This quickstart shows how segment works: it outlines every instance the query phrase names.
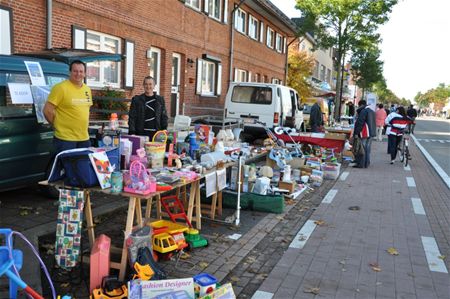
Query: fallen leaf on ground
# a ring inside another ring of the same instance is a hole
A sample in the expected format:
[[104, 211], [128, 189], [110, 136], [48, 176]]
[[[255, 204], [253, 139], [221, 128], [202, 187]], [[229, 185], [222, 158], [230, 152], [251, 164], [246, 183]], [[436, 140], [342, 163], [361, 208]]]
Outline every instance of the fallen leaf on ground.
[[283, 220], [285, 218], [282, 216], [276, 216], [275, 218], [279, 220]]
[[63, 283], [59, 286], [63, 288], [67, 288], [70, 284], [71, 283]]
[[447, 257], [444, 255], [442, 255], [437, 257], [442, 260], [443, 260]]
[[199, 267], [204, 268], [208, 267], [209, 264], [205, 262], [200, 262], [199, 265]]
[[26, 210], [21, 210], [19, 213], [20, 216], [26, 216], [30, 213]]
[[392, 255], [396, 256], [400, 254], [399, 253], [396, 248], [392, 247], [391, 247], [387, 249], [387, 252]]
[[250, 264], [256, 261], [256, 258], [251, 256], [249, 256], [248, 258], [247, 256], [246, 262], [250, 263]]
[[180, 257], [182, 260], [186, 260], [190, 258], [192, 256], [188, 253], [184, 252], [183, 253]]
[[239, 280], [240, 279], [236, 276], [231, 276], [230, 279], [232, 282], [238, 282]]
[[374, 262], [369, 264], [370, 265], [372, 270], [376, 272], [381, 272], [381, 269], [379, 265], [377, 264], [379, 263]]
[[312, 287], [310, 288], [304, 289], [303, 292], [306, 293], [311, 293], [315, 295], [319, 294], [320, 288], [316, 287]]
[[341, 260], [340, 262], [339, 260], [339, 264], [344, 265], [346, 265], [346, 261], [345, 260]]
[[257, 274], [258, 272], [258, 270], [251, 268], [250, 268], [246, 271], [250, 273]]
[[322, 226], [326, 224], [324, 220], [318, 220], [313, 222], [315, 223], [315, 224], [319, 226]]

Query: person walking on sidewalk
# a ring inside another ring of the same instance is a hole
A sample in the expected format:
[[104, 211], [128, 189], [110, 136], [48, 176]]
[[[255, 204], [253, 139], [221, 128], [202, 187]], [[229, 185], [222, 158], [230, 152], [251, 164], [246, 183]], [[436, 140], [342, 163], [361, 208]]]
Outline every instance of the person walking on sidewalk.
[[354, 167], [359, 168], [367, 168], [370, 164], [370, 157], [372, 137], [376, 137], [376, 129], [375, 112], [368, 106], [366, 100], [360, 100], [358, 104], [359, 106], [357, 110], [357, 116], [354, 128], [353, 138], [360, 138], [364, 149], [364, 155], [357, 155], [355, 158], [355, 163]]
[[312, 107], [310, 112], [310, 116], [309, 123], [311, 127], [311, 132], [320, 132], [322, 131], [323, 121], [323, 117], [321, 107], [323, 100], [322, 98], [318, 97], [316, 102]]
[[394, 164], [397, 155], [398, 147], [402, 139], [404, 131], [410, 122], [409, 118], [407, 117], [406, 112], [404, 107], [399, 106], [396, 111], [389, 114], [385, 121], [385, 122], [388, 127], [386, 133], [388, 136], [388, 152], [391, 156], [391, 160], [390, 164]]
[[155, 84], [154, 77], [148, 76], [144, 78], [143, 84], [144, 88], [144, 93], [133, 97], [132, 100], [129, 113], [129, 134], [134, 134], [144, 136], [149, 136], [151, 141], [156, 132], [159, 130], [166, 130], [168, 126], [168, 118], [165, 106], [165, 102], [163, 97], [158, 95], [153, 91]]
[[412, 121], [409, 125], [409, 130], [410, 134], [413, 134], [414, 132], [415, 124], [415, 120], [418, 115], [418, 114], [417, 110], [412, 106], [414, 105], [410, 105], [407, 111], [407, 115]]
[[387, 116], [386, 112], [384, 108], [383, 104], [379, 104], [376, 113], [376, 121], [377, 139], [378, 141], [382, 141], [382, 135], [384, 127], [384, 122]]

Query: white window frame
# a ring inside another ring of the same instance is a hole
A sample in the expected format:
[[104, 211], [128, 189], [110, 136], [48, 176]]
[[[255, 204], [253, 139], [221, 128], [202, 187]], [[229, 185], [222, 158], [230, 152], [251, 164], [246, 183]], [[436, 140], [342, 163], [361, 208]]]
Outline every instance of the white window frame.
[[[104, 71], [105, 66], [112, 62], [108, 61], [101, 61], [97, 63], [100, 65], [99, 72], [99, 81], [95, 81], [87, 79], [87, 85], [94, 87], [102, 87], [109, 86], [113, 88], [121, 88], [121, 79], [122, 75], [121, 68], [122, 67], [121, 62], [117, 62], [117, 75], [118, 83], [105, 82]], [[120, 38], [110, 35], [90, 30], [87, 30], [86, 35], [90, 34], [100, 36], [100, 51], [106, 52], [105, 45], [105, 38], [109, 38], [118, 41], [117, 46], [117, 52], [114, 54], [121, 54], [122, 45], [122, 41]], [[86, 40], [86, 49], [88, 49], [88, 44]], [[87, 67], [88, 69], [91, 63], [87, 63]]]
[[235, 71], [235, 76], [234, 81], [237, 82], [248, 82], [248, 71], [241, 69], [236, 68]]
[[277, 78], [274, 78], [273, 76], [272, 80], [272, 84], [280, 84], [281, 81]]
[[269, 48], [273, 49], [274, 47], [274, 33], [275, 33], [273, 29], [272, 29], [268, 26], [267, 25], [266, 40], [266, 44]]
[[259, 20], [249, 14], [249, 22], [248, 36], [253, 39], [257, 41], [258, 39], [259, 24]]
[[277, 52], [282, 53], [283, 47], [283, 40], [282, 36], [278, 33], [276, 33], [275, 36], [275, 48]]
[[192, 4], [192, 2], [195, 0], [185, 0], [184, 2], [186, 6], [187, 6], [195, 10], [200, 11], [201, 1], [202, 0], [198, 0], [198, 7]]
[[[223, 6], [222, 4], [222, 0], [207, 0], [206, 2], [205, 0], [205, 5], [208, 5], [208, 16], [216, 20], [221, 21], [222, 15], [222, 10]], [[217, 5], [219, 8], [219, 16], [214, 16], [214, 12]]]
[[[247, 18], [247, 14], [244, 10], [240, 9], [239, 9], [235, 11], [235, 24], [234, 26], [237, 31], [243, 34], [246, 34], [245, 29], [246, 31]], [[243, 20], [242, 18], [243, 16]]]
[[[220, 62], [203, 59], [197, 59], [197, 72], [196, 93], [202, 96], [211, 97], [220, 96], [221, 92], [222, 84], [221, 79], [222, 81], [222, 66]], [[205, 65], [213, 65], [213, 69], [212, 84], [210, 84], [210, 89], [208, 90], [205, 89], [206, 84], [203, 82], [203, 78], [208, 78], [210, 74], [210, 68], [208, 67], [204, 68]], [[206, 71], [206, 74], [203, 76], [203, 71]]]
[[324, 81], [325, 81], [326, 77], [326, 66], [322, 64], [320, 67], [319, 74], [319, 80]]
[[0, 6], [0, 26], [1, 30], [0, 35], [0, 54], [9, 55], [13, 54], [13, 24], [12, 22], [13, 18], [12, 13], [13, 15], [12, 8]]
[[264, 41], [264, 25], [263, 21], [260, 21], [260, 27], [259, 40], [262, 44]]
[[[160, 48], [152, 47], [147, 51], [147, 57], [150, 61], [149, 62], [149, 75], [153, 77], [155, 80], [155, 84], [154, 91], [158, 94], [160, 94], [160, 90], [161, 66], [161, 57], [162, 52]], [[157, 72], [155, 77], [154, 71], [154, 69], [152, 74], [152, 69], [151, 60], [153, 56], [153, 52], [157, 54], [156, 68]]]

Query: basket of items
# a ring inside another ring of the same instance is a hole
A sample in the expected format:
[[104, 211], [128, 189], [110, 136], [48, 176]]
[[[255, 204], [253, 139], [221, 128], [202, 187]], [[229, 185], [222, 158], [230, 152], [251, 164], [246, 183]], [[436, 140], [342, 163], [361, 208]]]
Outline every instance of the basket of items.
[[124, 174], [124, 191], [130, 193], [145, 195], [149, 194], [156, 191], [156, 179], [149, 174], [144, 164], [138, 160], [134, 160], [130, 165], [129, 171]]

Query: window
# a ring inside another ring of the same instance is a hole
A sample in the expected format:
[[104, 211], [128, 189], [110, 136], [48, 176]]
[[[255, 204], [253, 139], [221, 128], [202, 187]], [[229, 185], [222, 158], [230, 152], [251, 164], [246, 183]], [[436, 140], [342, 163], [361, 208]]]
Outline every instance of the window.
[[221, 20], [221, 6], [222, 8], [221, 0], [210, 0], [205, 2], [205, 5], [208, 4], [208, 12], [209, 16], [218, 20]]
[[259, 21], [257, 19], [250, 15], [249, 18], [249, 35], [252, 39], [257, 40], [258, 40], [258, 25]]
[[246, 26], [246, 14], [243, 10], [239, 9], [236, 11], [235, 20], [235, 29], [244, 34], [247, 32], [245, 30]]
[[272, 84], [281, 84], [281, 81], [280, 80], [276, 78], [272, 78]]
[[277, 33], [276, 34], [276, 51], [280, 53], [283, 51], [283, 39], [281, 35]]
[[185, 5], [186, 5], [197, 10], [200, 10], [200, 0], [185, 0]]
[[321, 65], [320, 72], [320, 78], [318, 78], [322, 81], [325, 81], [325, 77], [326, 67], [323, 65]]
[[155, 81], [155, 87], [154, 89], [159, 95], [160, 91], [160, 83], [161, 61], [161, 49], [153, 47], [151, 47], [147, 52], [147, 56], [149, 60], [149, 75], [153, 77]]
[[0, 5], [0, 54], [10, 55], [13, 51], [12, 50], [13, 44], [12, 15], [12, 10], [7, 7], [1, 7]]
[[306, 46], [305, 42], [302, 42], [300, 45], [300, 51], [306, 51]]
[[241, 103], [255, 104], [270, 105], [272, 102], [272, 88], [268, 87], [243, 86], [242, 86], [234, 86], [231, 100], [232, 102]]
[[267, 26], [267, 30], [266, 45], [271, 48], [273, 48], [274, 36], [274, 32], [271, 28]]
[[331, 70], [329, 69], [327, 69], [326, 82], [330, 83], [331, 85]]
[[261, 74], [257, 73], [255, 75], [255, 82], [261, 82]]
[[221, 91], [221, 78], [222, 68], [220, 63], [218, 62], [202, 59], [197, 59], [197, 78], [196, 93], [203, 96], [213, 96], [220, 95]]
[[235, 82], [248, 82], [248, 72], [246, 70], [238, 69], [236, 67], [235, 72]]
[[[120, 88], [120, 62], [106, 61], [94, 61], [96, 62], [87, 63], [87, 71], [86, 76], [88, 85], [93, 86], [102, 87], [106, 85], [117, 88]], [[95, 51], [99, 51], [111, 53], [120, 53], [121, 45], [120, 39], [109, 35], [91, 31], [87, 31], [86, 49]]]
[[319, 76], [319, 67], [320, 65], [318, 61], [316, 59], [315, 61], [315, 66], [314, 70], [313, 77], [318, 78]]

